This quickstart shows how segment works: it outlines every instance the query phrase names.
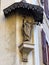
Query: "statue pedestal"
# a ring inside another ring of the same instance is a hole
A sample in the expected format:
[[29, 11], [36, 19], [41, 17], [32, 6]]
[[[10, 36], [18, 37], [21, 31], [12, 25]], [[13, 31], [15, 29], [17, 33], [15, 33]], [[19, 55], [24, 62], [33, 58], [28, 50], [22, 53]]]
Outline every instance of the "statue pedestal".
[[28, 55], [33, 49], [34, 51], [34, 44], [30, 44], [29, 42], [23, 42], [19, 47], [19, 49], [22, 55], [22, 60], [23, 62], [27, 62], [28, 60]]

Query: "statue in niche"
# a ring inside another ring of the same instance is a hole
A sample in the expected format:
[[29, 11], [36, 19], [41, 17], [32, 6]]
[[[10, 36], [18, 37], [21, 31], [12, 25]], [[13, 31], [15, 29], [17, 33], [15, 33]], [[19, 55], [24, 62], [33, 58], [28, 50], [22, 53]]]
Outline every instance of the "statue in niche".
[[31, 37], [32, 25], [32, 24], [28, 22], [28, 20], [24, 22], [24, 19], [23, 21], [22, 31], [23, 33], [24, 39], [22, 40], [26, 41], [30, 41]]

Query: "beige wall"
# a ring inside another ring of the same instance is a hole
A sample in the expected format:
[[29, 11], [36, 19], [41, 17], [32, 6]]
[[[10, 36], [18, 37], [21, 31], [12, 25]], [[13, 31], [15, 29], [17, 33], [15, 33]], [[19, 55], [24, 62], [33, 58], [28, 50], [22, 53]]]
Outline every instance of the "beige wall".
[[[7, 65], [7, 64], [10, 65], [14, 65], [16, 64], [21, 65], [19, 64], [24, 65], [24, 64], [21, 60], [21, 54], [18, 47], [19, 47], [19, 46], [22, 42], [23, 38], [22, 35], [22, 31], [21, 30], [22, 26], [23, 16], [16, 14], [18, 15], [13, 15], [7, 18], [6, 18], [2, 15], [1, 14], [0, 27], [0, 65], [4, 65], [2, 64]], [[31, 65], [34, 64], [34, 53], [31, 52], [28, 57], [28, 61], [29, 61], [26, 65], [30, 64], [31, 62]], [[34, 21], [33, 18], [27, 17], [24, 19], [27, 20], [30, 22], [33, 22], [31, 21], [35, 22]], [[32, 30], [32, 34], [31, 43], [35, 44], [34, 43], [34, 38], [33, 40], [34, 35], [33, 37], [33, 32]], [[31, 58], [33, 59], [30, 59]]]
[[15, 60], [16, 54], [15, 56], [16, 52], [15, 53], [16, 49], [16, 46], [15, 37], [16, 39], [15, 34], [15, 16], [12, 16], [12, 19], [11, 17], [6, 19], [7, 18], [2, 18], [1, 16], [0, 25], [0, 65], [8, 65], [6, 64], [10, 65], [15, 64]]
[[14, 3], [16, 1], [14, 0], [1, 0], [1, 8], [2, 10], [7, 7]]
[[39, 40], [38, 39], [39, 45], [39, 51], [40, 63], [42, 65], [46, 65], [44, 64], [43, 64], [43, 60], [42, 49], [42, 42], [41, 37], [42, 39], [41, 34], [42, 29], [39, 25], [39, 29], [38, 32], [39, 32], [38, 36]]

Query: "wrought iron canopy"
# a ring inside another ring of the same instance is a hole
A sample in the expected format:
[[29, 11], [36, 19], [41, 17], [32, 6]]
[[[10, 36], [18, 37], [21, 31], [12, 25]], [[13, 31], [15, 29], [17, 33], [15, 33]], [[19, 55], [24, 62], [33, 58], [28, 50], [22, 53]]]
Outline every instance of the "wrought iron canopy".
[[6, 17], [14, 13], [18, 13], [22, 15], [29, 16], [33, 16], [33, 18], [34, 18], [36, 22], [38, 22], [42, 23], [43, 17], [43, 8], [37, 5], [34, 5], [27, 3], [20, 1], [22, 2], [17, 2], [11, 5], [3, 10], [5, 17]]

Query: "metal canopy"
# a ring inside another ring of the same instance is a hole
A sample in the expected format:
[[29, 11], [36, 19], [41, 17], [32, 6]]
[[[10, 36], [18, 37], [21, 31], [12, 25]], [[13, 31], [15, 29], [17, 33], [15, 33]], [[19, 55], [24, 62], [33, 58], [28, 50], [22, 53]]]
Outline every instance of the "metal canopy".
[[5, 17], [9, 16], [14, 13], [18, 13], [22, 15], [29, 16], [33, 17], [34, 18], [36, 22], [38, 22], [42, 23], [43, 19], [43, 8], [37, 5], [34, 5], [27, 3], [20, 1], [22, 2], [17, 2], [15, 3], [3, 10]]

